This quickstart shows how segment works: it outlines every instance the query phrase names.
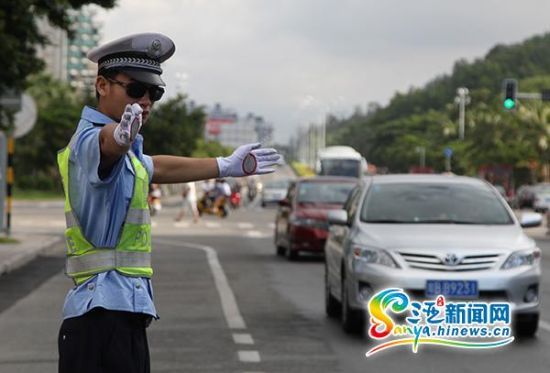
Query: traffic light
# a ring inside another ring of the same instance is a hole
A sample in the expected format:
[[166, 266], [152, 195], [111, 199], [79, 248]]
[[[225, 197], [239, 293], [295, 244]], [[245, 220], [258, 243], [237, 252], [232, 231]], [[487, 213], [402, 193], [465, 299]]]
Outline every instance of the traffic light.
[[516, 106], [517, 85], [517, 81], [514, 79], [506, 79], [504, 82], [504, 93], [505, 95], [503, 104], [505, 109], [510, 110], [514, 109]]

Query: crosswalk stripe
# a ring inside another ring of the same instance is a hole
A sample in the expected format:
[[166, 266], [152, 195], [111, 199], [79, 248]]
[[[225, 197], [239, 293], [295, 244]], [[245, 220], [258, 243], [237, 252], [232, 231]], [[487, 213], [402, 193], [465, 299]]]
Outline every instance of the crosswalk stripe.
[[260, 356], [258, 351], [238, 351], [239, 360], [242, 362], [260, 362], [261, 360]]
[[247, 344], [251, 345], [255, 343], [254, 342], [252, 337], [250, 334], [240, 333], [234, 333], [233, 336], [234, 342], [237, 344]]

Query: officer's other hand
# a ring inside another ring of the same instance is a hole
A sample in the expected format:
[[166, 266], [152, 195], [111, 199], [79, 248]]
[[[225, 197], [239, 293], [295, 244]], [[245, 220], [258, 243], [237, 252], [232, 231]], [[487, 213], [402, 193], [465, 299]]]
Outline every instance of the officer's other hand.
[[130, 146], [135, 139], [142, 125], [142, 113], [143, 111], [139, 104], [135, 103], [126, 105], [125, 109], [120, 122], [115, 129], [113, 134], [114, 138], [118, 145], [125, 147]]
[[216, 158], [218, 165], [219, 173], [219, 177], [238, 177], [259, 174], [264, 174], [271, 173], [276, 170], [272, 167], [278, 164], [281, 158], [276, 149], [270, 148], [261, 148], [261, 143], [253, 143], [240, 146], [229, 157], [220, 157]]

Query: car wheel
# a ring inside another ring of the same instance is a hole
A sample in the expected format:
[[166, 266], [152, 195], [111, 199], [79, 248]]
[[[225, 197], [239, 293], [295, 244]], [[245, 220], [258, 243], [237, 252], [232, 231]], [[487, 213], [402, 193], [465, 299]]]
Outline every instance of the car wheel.
[[534, 314], [523, 314], [517, 315], [514, 325], [514, 333], [517, 337], [522, 338], [533, 338], [536, 333], [538, 328], [539, 318], [539, 314], [538, 313]]
[[335, 318], [340, 316], [341, 312], [341, 305], [334, 296], [330, 293], [330, 287], [328, 277], [328, 268], [325, 263], [325, 309], [327, 317]]
[[341, 284], [342, 295], [341, 308], [341, 317], [342, 327], [345, 332], [349, 334], [363, 335], [364, 331], [364, 318], [362, 310], [355, 310], [351, 308], [349, 304], [348, 293], [346, 289], [346, 280], [343, 276]]
[[290, 246], [291, 246], [289, 243], [289, 247], [286, 248], [286, 256], [289, 261], [294, 261], [298, 259], [299, 254], [298, 250], [292, 250]]

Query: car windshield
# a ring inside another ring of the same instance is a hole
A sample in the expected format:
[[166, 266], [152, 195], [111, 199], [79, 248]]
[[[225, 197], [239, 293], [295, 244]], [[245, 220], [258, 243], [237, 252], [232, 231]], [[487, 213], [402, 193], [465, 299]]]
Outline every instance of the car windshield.
[[302, 182], [299, 186], [298, 190], [297, 201], [298, 203], [335, 204], [339, 204], [343, 205], [347, 198], [349, 193], [355, 185], [354, 183], [346, 182]]
[[287, 180], [277, 180], [279, 181], [274, 181], [267, 183], [266, 182], [265, 189], [287, 189], [289, 184], [289, 181]]
[[396, 183], [373, 185], [368, 192], [361, 211], [361, 220], [368, 223], [394, 223], [417, 224], [512, 224], [513, 220], [503, 204], [489, 188], [464, 184], [434, 183]]
[[359, 160], [347, 159], [325, 159], [320, 161], [321, 165], [321, 169], [319, 174], [325, 176], [336, 176], [357, 177], [360, 175], [360, 171], [361, 163]]

